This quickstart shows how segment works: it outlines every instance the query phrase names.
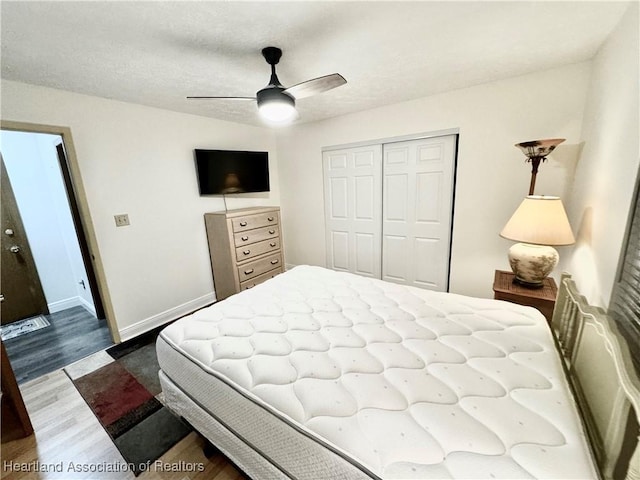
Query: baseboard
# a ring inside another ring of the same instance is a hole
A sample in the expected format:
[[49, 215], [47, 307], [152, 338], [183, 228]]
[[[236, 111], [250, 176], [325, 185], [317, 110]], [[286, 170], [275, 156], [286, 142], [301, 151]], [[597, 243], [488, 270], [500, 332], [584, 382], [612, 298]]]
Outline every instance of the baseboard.
[[78, 297], [80, 301], [81, 306], [82, 306], [90, 313], [95, 317], [97, 317], [96, 311], [94, 305], [83, 298], [82, 297]]
[[72, 297], [54, 302], [48, 304], [49, 313], [55, 313], [71, 308], [78, 306], [82, 306], [81, 299], [78, 295], [77, 297]]
[[119, 330], [121, 341], [125, 341], [147, 332], [179, 318], [203, 307], [215, 302], [214, 292], [198, 298], [150, 317], [134, 324], [123, 328]]
[[49, 313], [51, 314], [55, 313], [75, 307], [81, 306], [94, 316], [96, 316], [96, 311], [94, 305], [84, 299], [80, 296], [75, 296], [77, 297], [72, 297], [62, 300], [54, 302], [48, 304]]

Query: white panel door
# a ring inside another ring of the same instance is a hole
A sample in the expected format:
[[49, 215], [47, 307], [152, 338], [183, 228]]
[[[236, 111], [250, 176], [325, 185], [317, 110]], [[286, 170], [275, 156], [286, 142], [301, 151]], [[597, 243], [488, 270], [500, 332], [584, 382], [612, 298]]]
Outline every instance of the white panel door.
[[382, 185], [381, 181], [382, 145], [371, 145], [323, 152], [324, 187], [325, 191], [325, 210], [327, 253], [327, 267], [336, 270], [346, 271], [380, 279], [381, 271]]
[[382, 279], [404, 284], [446, 292], [448, 287], [455, 162], [456, 135], [384, 144], [383, 149]]

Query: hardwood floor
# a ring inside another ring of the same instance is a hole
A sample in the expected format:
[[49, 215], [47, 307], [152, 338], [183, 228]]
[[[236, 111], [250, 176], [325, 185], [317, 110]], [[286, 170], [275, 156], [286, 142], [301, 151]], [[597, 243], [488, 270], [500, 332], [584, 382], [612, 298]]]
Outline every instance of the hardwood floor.
[[8, 340], [4, 342], [10, 361], [19, 384], [33, 379], [61, 368], [113, 344], [106, 321], [97, 319], [80, 306], [45, 316], [52, 325], [51, 326]]
[[[20, 386], [35, 431], [34, 435], [27, 438], [10, 442], [2, 445], [2, 480], [38, 479], [42, 480], [55, 479], [73, 480], [77, 479], [134, 480], [134, 474], [124, 467], [125, 461], [63, 370], [57, 370]], [[222, 455], [218, 453], [207, 459], [202, 452], [203, 442], [196, 433], [191, 433], [161, 457], [158, 464], [139, 476], [138, 480], [243, 480], [247, 478], [240, 472]], [[33, 471], [50, 465], [62, 471]], [[96, 471], [100, 468], [119, 471]], [[28, 471], [17, 471], [23, 467]]]

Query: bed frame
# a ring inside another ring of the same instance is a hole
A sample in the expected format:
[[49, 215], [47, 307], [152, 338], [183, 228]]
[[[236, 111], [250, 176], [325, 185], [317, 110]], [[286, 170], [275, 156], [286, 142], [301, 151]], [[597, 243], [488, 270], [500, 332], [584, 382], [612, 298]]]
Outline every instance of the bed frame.
[[580, 295], [570, 275], [563, 273], [552, 321], [552, 328], [558, 341], [568, 374], [602, 478], [606, 480], [615, 479], [640, 480], [640, 430], [638, 423], [640, 416], [640, 380], [632, 362], [626, 342], [620, 335], [613, 321], [601, 308], [590, 306], [584, 297]]

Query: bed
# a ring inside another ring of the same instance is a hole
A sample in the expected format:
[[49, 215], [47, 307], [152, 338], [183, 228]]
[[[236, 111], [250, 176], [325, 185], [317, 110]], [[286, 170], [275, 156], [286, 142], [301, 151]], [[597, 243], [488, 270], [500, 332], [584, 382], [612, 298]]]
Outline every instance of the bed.
[[[587, 306], [568, 277], [562, 280], [552, 331], [538, 310], [509, 303], [422, 290], [313, 266], [299, 266], [259, 285], [173, 323], [162, 331], [156, 343], [165, 404], [186, 420], [253, 479], [300, 479], [557, 478], [640, 478], [637, 438], [638, 384], [623, 344], [606, 323], [604, 313]], [[589, 408], [589, 397], [596, 398], [596, 408]]]

